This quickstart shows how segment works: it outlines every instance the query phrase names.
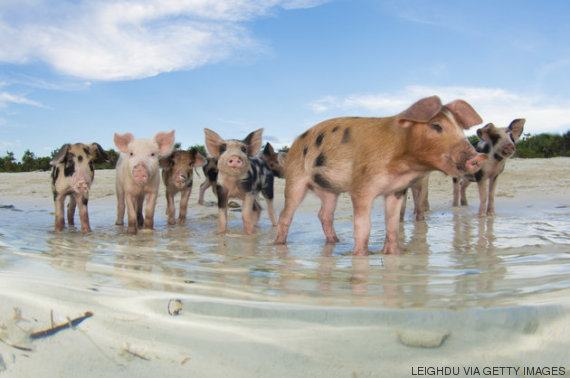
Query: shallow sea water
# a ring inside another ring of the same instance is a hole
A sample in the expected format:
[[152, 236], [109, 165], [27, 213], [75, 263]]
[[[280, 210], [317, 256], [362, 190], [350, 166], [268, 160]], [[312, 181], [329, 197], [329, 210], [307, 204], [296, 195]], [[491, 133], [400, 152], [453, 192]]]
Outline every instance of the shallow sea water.
[[[497, 217], [475, 217], [476, 204], [464, 209], [436, 205], [424, 222], [414, 222], [410, 212], [401, 226], [401, 243], [404, 253], [398, 256], [382, 256], [384, 218], [381, 200], [372, 215], [371, 256], [352, 257], [352, 213], [349, 199], [342, 197], [336, 213], [335, 226], [341, 242], [335, 245], [325, 245], [313, 198], [296, 213], [286, 246], [271, 245], [276, 233], [264, 213], [254, 236], [244, 235], [239, 211], [232, 211], [226, 235], [216, 235], [216, 208], [191, 204], [187, 224], [168, 227], [160, 205], [155, 215], [155, 231], [126, 236], [124, 227], [114, 225], [115, 211], [113, 199], [108, 197], [90, 201], [91, 234], [83, 235], [73, 227], [61, 233], [53, 233], [53, 211], [47, 200], [38, 205], [24, 202], [0, 209], [0, 294], [4, 299], [0, 324], [11, 316], [10, 307], [17, 306], [37, 317], [47, 309], [71, 310], [70, 317], [90, 309], [96, 315], [83, 325], [101, 338], [87, 359], [115, 361], [124, 375], [149, 373], [148, 364], [169, 363], [173, 366], [161, 376], [176, 376], [181, 370], [207, 376], [409, 376], [420, 366], [563, 366], [569, 372], [567, 354], [570, 332], [570, 206], [544, 201], [523, 206], [506, 203], [497, 207]], [[445, 335], [442, 344], [432, 348], [407, 345], [398, 334], [409, 331], [420, 336], [427, 330]], [[126, 343], [139, 346], [152, 360], [126, 362], [118, 356]], [[7, 363], [6, 373], [22, 373], [26, 362]], [[85, 376], [103, 376], [113, 371], [113, 365], [103, 366]], [[172, 314], [172, 301], [178, 301], [179, 314]], [[183, 364], [185, 353], [193, 355], [190, 361]], [[62, 366], [54, 371], [67, 376]], [[126, 323], [117, 327], [118, 316]]]

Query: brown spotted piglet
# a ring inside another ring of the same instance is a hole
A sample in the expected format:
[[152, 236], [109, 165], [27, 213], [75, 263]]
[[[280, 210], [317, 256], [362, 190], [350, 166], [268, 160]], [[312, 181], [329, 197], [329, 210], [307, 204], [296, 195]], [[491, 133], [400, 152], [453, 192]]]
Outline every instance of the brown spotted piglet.
[[473, 145], [478, 152], [485, 154], [488, 158], [483, 164], [479, 171], [472, 173], [467, 173], [453, 179], [453, 206], [458, 206], [460, 198], [462, 206], [467, 206], [466, 189], [471, 182], [477, 182], [479, 191], [480, 203], [478, 214], [482, 217], [486, 215], [495, 216], [494, 201], [494, 194], [499, 174], [502, 173], [505, 167], [506, 160], [514, 154], [516, 149], [515, 143], [522, 135], [525, 122], [525, 119], [514, 119], [508, 127], [500, 128], [491, 123], [477, 130], [477, 135], [480, 140]]
[[453, 177], [465, 172], [475, 173], [486, 156], [476, 152], [464, 136], [464, 130], [483, 121], [468, 103], [459, 99], [444, 106], [436, 95], [418, 101], [402, 112], [392, 117], [380, 118], [338, 118], [325, 121], [311, 128], [296, 139], [288, 153], [285, 163], [285, 206], [279, 217], [276, 244], [285, 243], [295, 210], [300, 205], [308, 190], [312, 190], [321, 200], [319, 217], [328, 243], [339, 241], [333, 226], [333, 219], [339, 193], [350, 192], [354, 215], [354, 255], [367, 255], [371, 224], [370, 216], [373, 200], [380, 195], [384, 195], [386, 229], [383, 253], [400, 253], [398, 242], [400, 213], [404, 190], [415, 180], [432, 170], [439, 170]]
[[172, 225], [175, 224], [175, 215], [176, 211], [174, 199], [175, 195], [179, 192], [181, 193], [178, 224], [183, 224], [186, 220], [188, 201], [191, 193], [193, 182], [193, 170], [194, 168], [203, 166], [206, 162], [205, 158], [194, 148], [190, 150], [175, 150], [170, 155], [159, 160], [160, 167], [162, 168], [162, 177], [166, 190], [168, 224]]
[[68, 225], [74, 225], [74, 217], [76, 205], [78, 207], [82, 233], [86, 233], [91, 232], [88, 215], [88, 209], [89, 191], [94, 179], [94, 163], [104, 162], [108, 160], [108, 155], [98, 143], [87, 144], [79, 143], [74, 144], [64, 144], [50, 163], [52, 166], [51, 176], [52, 180], [51, 185], [53, 194], [55, 211], [55, 231], [62, 231], [65, 226], [64, 215], [64, 203], [67, 196], [70, 198], [67, 211]]
[[255, 156], [261, 147], [263, 129], [259, 129], [251, 133], [242, 141], [233, 139], [225, 140], [212, 130], [204, 129], [207, 150], [211, 156], [218, 159], [217, 165], [218, 173], [216, 183], [216, 194], [218, 198], [218, 232], [223, 233], [227, 228], [227, 211], [229, 198], [238, 198], [242, 200], [242, 218], [246, 234], [252, 234], [259, 219], [261, 208], [257, 201], [257, 197], [260, 191], [267, 202], [268, 211], [272, 224], [276, 225], [276, 218], [273, 207], [273, 188], [274, 176], [272, 172], [262, 159]]
[[127, 209], [128, 228], [127, 233], [132, 234], [137, 234], [137, 226], [152, 230], [154, 225], [153, 220], [160, 180], [159, 169], [159, 155], [167, 155], [171, 152], [174, 142], [174, 130], [167, 132], [159, 132], [151, 139], [137, 139], [130, 133], [120, 135], [115, 133], [114, 142], [120, 153], [116, 168], [117, 219], [115, 224], [123, 225], [125, 209], [125, 204]]

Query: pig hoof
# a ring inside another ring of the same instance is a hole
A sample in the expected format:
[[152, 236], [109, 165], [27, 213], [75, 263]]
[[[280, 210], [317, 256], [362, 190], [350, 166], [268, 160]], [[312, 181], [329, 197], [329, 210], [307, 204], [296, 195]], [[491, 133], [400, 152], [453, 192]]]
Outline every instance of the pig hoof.
[[124, 224], [123, 220], [118, 220], [115, 222], [115, 226], [116, 225], [122, 226]]
[[175, 223], [176, 223], [174, 219], [169, 219], [167, 223], [170, 225], [175, 225]]
[[186, 223], [186, 219], [182, 218], [179, 218], [177, 222], [179, 226], [180, 225], [184, 225]]

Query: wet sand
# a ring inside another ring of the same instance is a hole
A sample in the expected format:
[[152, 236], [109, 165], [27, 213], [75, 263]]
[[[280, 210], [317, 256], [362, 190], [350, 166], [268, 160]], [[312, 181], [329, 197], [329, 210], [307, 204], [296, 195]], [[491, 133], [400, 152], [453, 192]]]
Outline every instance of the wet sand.
[[[438, 172], [430, 177], [430, 206], [426, 222], [414, 222], [410, 203], [401, 231], [402, 256], [381, 256], [384, 234], [383, 200], [378, 198], [372, 214], [371, 257], [352, 257], [352, 210], [348, 195], [340, 196], [334, 224], [341, 240], [336, 246], [326, 245], [317, 217], [318, 199], [309, 194], [295, 215], [287, 246], [271, 246], [275, 233], [264, 210], [257, 232], [251, 236], [244, 235], [239, 211], [231, 212], [227, 235], [216, 235], [217, 208], [196, 204], [200, 179], [195, 176], [186, 225], [168, 227], [164, 213], [166, 206], [162, 186], [155, 218], [155, 230], [130, 237], [115, 222], [114, 170], [97, 171], [88, 207], [93, 234], [83, 235], [73, 227], [61, 233], [53, 233], [53, 207], [49, 173], [0, 174], [0, 340], [0, 375], [8, 377], [67, 376], [101, 377], [114, 376], [380, 376], [410, 376], [422, 367], [489, 367], [563, 367], [569, 372], [567, 353], [570, 337], [570, 158], [510, 160], [498, 183], [495, 218], [479, 218], [476, 214], [479, 203], [476, 184], [468, 188], [469, 207], [451, 208], [451, 180]], [[90, 311], [94, 314], [73, 329], [63, 330], [51, 336], [31, 341], [29, 333], [51, 327], [50, 311], [57, 325]], [[284, 180], [276, 180], [276, 211], [282, 210]], [[216, 200], [209, 189], [206, 201]]]

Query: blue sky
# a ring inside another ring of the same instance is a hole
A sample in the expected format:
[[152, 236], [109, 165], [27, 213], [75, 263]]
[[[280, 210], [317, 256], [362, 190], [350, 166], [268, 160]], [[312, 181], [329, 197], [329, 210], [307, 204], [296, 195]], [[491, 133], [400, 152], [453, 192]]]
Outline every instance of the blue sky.
[[296, 136], [319, 121], [338, 116], [389, 116], [400, 112], [419, 98], [436, 94], [446, 103], [461, 97], [471, 103], [485, 121], [504, 126], [515, 118], [526, 117], [525, 133], [564, 132], [570, 129], [570, 1], [562, 0], [536, 1], [517, 0], [433, 1], [411, 0], [49, 0], [1, 0], [0, 5], [0, 156], [11, 150], [19, 160], [26, 148], [43, 157], [66, 142], [98, 142], [105, 148], [113, 148], [113, 132], [132, 132], [135, 136], [149, 138], [159, 131], [176, 130], [176, 138], [184, 147], [204, 143], [203, 127], [211, 128], [225, 138], [241, 138], [257, 128], [264, 127], [264, 140], [279, 146], [290, 145]]

